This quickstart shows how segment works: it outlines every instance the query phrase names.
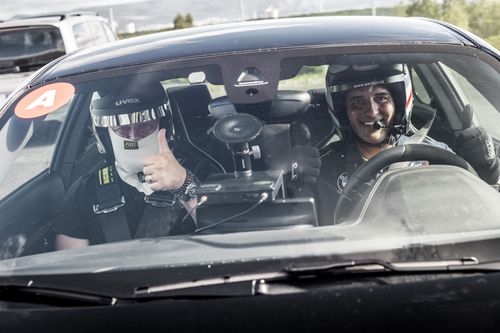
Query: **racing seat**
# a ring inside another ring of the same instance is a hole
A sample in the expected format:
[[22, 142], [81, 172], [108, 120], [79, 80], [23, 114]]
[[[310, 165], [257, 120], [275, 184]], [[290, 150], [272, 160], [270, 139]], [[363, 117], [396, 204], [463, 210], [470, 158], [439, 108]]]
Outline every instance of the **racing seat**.
[[175, 141], [173, 149], [178, 151], [181, 155], [187, 158], [202, 158], [210, 161], [219, 171], [226, 172], [225, 163], [221, 163], [215, 153], [219, 144], [216, 140], [207, 134], [208, 130], [212, 127], [214, 121], [208, 110], [209, 103], [212, 99], [207, 86], [203, 84], [193, 84], [195, 85], [180, 86], [167, 88], [166, 92], [169, 99], [173, 117], [173, 125], [175, 129]]
[[291, 90], [283, 90], [278, 92], [273, 100], [260, 103], [248, 104], [235, 104], [231, 103], [226, 95], [215, 99], [209, 103], [208, 109], [213, 118], [218, 120], [231, 114], [238, 113], [246, 113], [251, 114], [259, 118], [266, 124], [277, 124], [286, 123], [290, 124], [294, 122], [302, 122], [304, 116], [308, 111], [311, 105], [311, 97], [307, 92]]
[[311, 139], [312, 145], [318, 148], [321, 148], [333, 140], [334, 141], [339, 140], [338, 136], [335, 135], [334, 121], [333, 116], [329, 110], [326, 100], [325, 91], [324, 89], [312, 89], [308, 91], [311, 97], [311, 104], [307, 113], [302, 117], [302, 121], [311, 129]]
[[207, 86], [203, 84], [195, 84], [193, 85], [170, 87], [166, 90], [168, 96], [171, 103], [176, 105], [182, 116], [191, 139], [196, 145], [203, 145], [207, 130], [211, 127], [214, 122], [208, 110], [208, 106], [212, 99]]
[[413, 107], [411, 120], [412, 126], [412, 132], [415, 132], [432, 120], [432, 125], [427, 135], [435, 140], [449, 144], [454, 142], [453, 132], [449, 127], [447, 119], [439, 109], [425, 103], [415, 98]]

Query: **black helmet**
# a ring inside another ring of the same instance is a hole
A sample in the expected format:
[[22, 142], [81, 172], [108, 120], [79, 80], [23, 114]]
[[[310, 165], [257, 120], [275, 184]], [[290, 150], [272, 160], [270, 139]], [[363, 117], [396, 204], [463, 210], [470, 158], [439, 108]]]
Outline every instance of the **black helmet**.
[[98, 91], [102, 98], [94, 99], [91, 103], [90, 110], [94, 131], [97, 141], [99, 151], [103, 154], [107, 153], [105, 147], [110, 147], [109, 139], [106, 128], [116, 126], [135, 124], [153, 120], [160, 119], [160, 128], [166, 128], [169, 134], [173, 132], [170, 128], [172, 126], [171, 111], [166, 93], [160, 82], [152, 84], [134, 85], [121, 86], [110, 91]]
[[345, 100], [346, 94], [349, 90], [362, 87], [377, 85], [383, 85], [391, 93], [395, 106], [395, 118], [394, 123], [391, 129], [391, 135], [400, 134], [407, 134], [410, 127], [411, 110], [413, 105], [413, 99], [412, 86], [410, 74], [406, 65], [402, 64], [382, 65], [373, 64], [369, 65], [329, 65], [326, 77], [326, 97], [329, 109], [331, 110], [335, 119], [335, 125], [344, 139], [347, 138], [352, 138], [353, 133], [346, 113]]

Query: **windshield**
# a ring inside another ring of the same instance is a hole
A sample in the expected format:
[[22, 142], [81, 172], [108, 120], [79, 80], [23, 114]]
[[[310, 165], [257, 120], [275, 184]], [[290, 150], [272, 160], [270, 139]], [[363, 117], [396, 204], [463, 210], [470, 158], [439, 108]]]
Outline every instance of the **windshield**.
[[0, 121], [1, 163], [0, 173], [1, 251], [5, 269], [23, 272], [85, 272], [114, 267], [182, 266], [202, 264], [322, 256], [344, 258], [382, 258], [388, 261], [456, 259], [468, 256], [490, 261], [499, 256], [469, 244], [499, 237], [500, 206], [498, 202], [498, 163], [495, 151], [500, 138], [499, 63], [485, 56], [488, 62], [474, 54], [447, 52], [340, 53], [330, 48], [309, 53], [286, 50], [277, 54], [229, 55], [120, 68], [67, 77], [21, 92], [4, 107]]
[[13, 28], [0, 30], [0, 73], [9, 73], [33, 71], [41, 67], [65, 53], [64, 44], [59, 29], [55, 27], [23, 27], [21, 28]]

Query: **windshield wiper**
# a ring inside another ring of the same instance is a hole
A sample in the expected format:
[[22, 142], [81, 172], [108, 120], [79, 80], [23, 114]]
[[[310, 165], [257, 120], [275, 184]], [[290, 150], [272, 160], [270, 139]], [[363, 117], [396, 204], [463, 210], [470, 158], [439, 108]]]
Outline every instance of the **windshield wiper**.
[[0, 67], [0, 74], [17, 73], [21, 72], [21, 71], [20, 67], [16, 65], [13, 65], [9, 67]]
[[[153, 295], [167, 293], [172, 296], [179, 296], [194, 295], [189, 290], [211, 287], [226, 286], [234, 284], [238, 284], [240, 288], [239, 292], [231, 291], [227, 295], [237, 295], [241, 296], [242, 294], [251, 295], [255, 295], [255, 286], [257, 281], [266, 280], [273, 280], [286, 278], [290, 275], [285, 272], [272, 272], [268, 273], [264, 273], [246, 274], [230, 276], [225, 276], [181, 282], [154, 286], [140, 287], [136, 289], [134, 297], [145, 298], [151, 297]], [[224, 294], [218, 293], [219, 297]]]
[[[332, 272], [338, 273], [341, 272], [379, 271], [404, 272], [423, 272], [432, 271], [455, 270], [462, 270], [466, 266], [473, 266], [474, 269], [478, 269], [479, 261], [474, 257], [465, 257], [458, 259], [447, 260], [419, 261], [389, 262], [377, 259], [373, 259], [353, 260], [344, 262], [319, 264], [317, 263], [312, 264], [308, 263], [300, 264], [295, 264], [285, 268], [286, 272], [296, 275]], [[495, 269], [500, 269], [499, 263]]]
[[47, 64], [53, 60], [65, 54], [66, 53], [56, 49], [49, 49], [42, 52], [26, 55], [21, 55], [17, 57], [13, 57], [8, 60], [0, 60], [0, 74], [15, 73], [31, 71], [35, 70]]
[[91, 294], [73, 290], [66, 290], [43, 287], [11, 284], [6, 285], [0, 285], [0, 300], [27, 303], [39, 303], [60, 306], [71, 306], [94, 305], [116, 305], [118, 298]]
[[[225, 294], [225, 288], [232, 284], [240, 284], [240, 294], [253, 295], [262, 294], [262, 287], [269, 283], [288, 281], [298, 278], [323, 276], [329, 274], [349, 274], [390, 272], [391, 273], [433, 273], [453, 271], [500, 271], [500, 261], [481, 263], [475, 257], [465, 257], [459, 259], [424, 261], [387, 262], [377, 259], [352, 260], [348, 261], [331, 263], [316, 263], [306, 262], [287, 266], [281, 271], [214, 277], [153, 286], [148, 286], [136, 288], [134, 298], [153, 298], [157, 295], [167, 297], [180, 297], [196, 295], [204, 288], [215, 288], [213, 295], [218, 292], [220, 296], [230, 296], [234, 293]], [[288, 286], [287, 291], [291, 290]]]

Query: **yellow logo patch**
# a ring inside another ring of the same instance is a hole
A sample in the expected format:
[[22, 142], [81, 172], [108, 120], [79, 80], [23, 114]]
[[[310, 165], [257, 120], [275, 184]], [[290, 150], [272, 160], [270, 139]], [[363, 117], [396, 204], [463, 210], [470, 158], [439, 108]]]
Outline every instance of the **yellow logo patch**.
[[114, 182], [113, 169], [112, 167], [106, 167], [104, 168], [99, 170], [99, 184], [102, 186], [110, 184]]

